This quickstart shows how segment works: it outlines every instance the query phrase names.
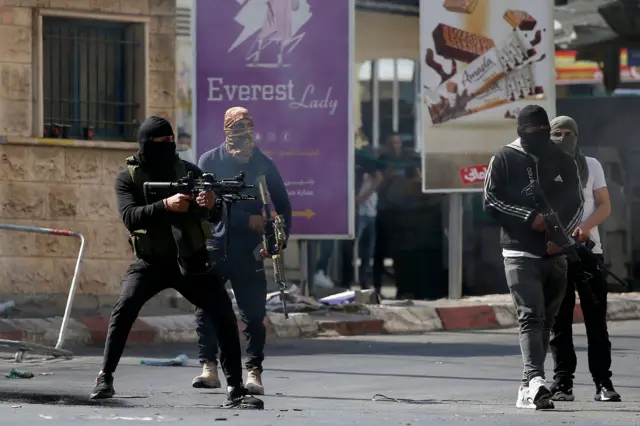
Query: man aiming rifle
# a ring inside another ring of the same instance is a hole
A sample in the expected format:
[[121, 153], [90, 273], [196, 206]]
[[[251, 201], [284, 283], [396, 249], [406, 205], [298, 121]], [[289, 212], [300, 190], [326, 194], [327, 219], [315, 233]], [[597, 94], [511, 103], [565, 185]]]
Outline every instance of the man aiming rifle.
[[[216, 203], [216, 207], [222, 211], [224, 211], [223, 224], [228, 227], [231, 215], [231, 205], [239, 201], [256, 200], [255, 196], [240, 193], [255, 186], [245, 184], [245, 177], [242, 171], [235, 177], [231, 179], [227, 179], [217, 180], [214, 174], [206, 173], [196, 178], [190, 170], [187, 176], [174, 182], [144, 182], [144, 189], [145, 198], [162, 194], [180, 194], [195, 197], [202, 192], [210, 192], [217, 195]], [[189, 234], [174, 226], [172, 229], [174, 236], [179, 247], [188, 238]], [[229, 234], [225, 233], [225, 248], [229, 247]], [[211, 229], [207, 226], [205, 232], [210, 233]], [[200, 212], [205, 214], [202, 218], [206, 219], [206, 212]]]
[[[126, 161], [126, 166], [117, 176], [115, 186], [119, 210], [124, 224], [130, 235], [130, 244], [136, 257], [123, 278], [121, 294], [112, 311], [105, 344], [103, 363], [90, 399], [112, 398], [115, 394], [113, 376], [124, 350], [129, 333], [142, 307], [157, 294], [168, 288], [176, 289], [189, 301], [212, 317], [216, 324], [215, 333], [220, 343], [221, 352], [220, 359], [227, 381], [227, 397], [223, 406], [227, 408], [263, 409], [263, 401], [248, 395], [242, 381], [241, 351], [236, 318], [223, 282], [210, 263], [205, 243], [210, 234], [209, 223], [220, 221], [220, 210], [216, 205], [215, 186], [219, 184], [202, 177], [202, 171], [195, 165], [182, 160], [177, 156], [173, 130], [169, 121], [159, 117], [149, 117], [139, 128], [140, 150]], [[175, 182], [160, 185], [161, 188], [175, 189], [177, 193], [144, 195], [145, 186], [149, 189], [154, 181]]]

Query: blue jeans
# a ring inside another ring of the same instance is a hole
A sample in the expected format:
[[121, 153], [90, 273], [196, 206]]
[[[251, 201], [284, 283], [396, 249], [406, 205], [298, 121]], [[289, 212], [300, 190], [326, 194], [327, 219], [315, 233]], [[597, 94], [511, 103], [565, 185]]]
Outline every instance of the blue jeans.
[[321, 270], [326, 274], [328, 270], [329, 263], [334, 250], [334, 240], [322, 240], [316, 243], [319, 250], [319, 256], [314, 273]]
[[361, 262], [359, 269], [359, 284], [364, 288], [366, 288], [366, 277], [370, 270], [370, 263], [374, 253], [376, 236], [376, 229], [375, 224], [376, 218], [371, 216], [359, 215], [356, 219], [356, 239], [358, 246], [358, 254]]

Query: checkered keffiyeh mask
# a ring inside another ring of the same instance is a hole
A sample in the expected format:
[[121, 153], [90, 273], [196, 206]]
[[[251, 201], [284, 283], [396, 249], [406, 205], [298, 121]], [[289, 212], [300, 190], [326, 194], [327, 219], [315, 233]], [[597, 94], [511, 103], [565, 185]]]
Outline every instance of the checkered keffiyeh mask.
[[225, 142], [226, 148], [229, 153], [240, 161], [248, 161], [253, 153], [255, 147], [254, 136], [254, 129], [253, 120], [246, 108], [238, 107], [234, 107], [227, 110], [224, 117], [224, 129], [226, 137]]

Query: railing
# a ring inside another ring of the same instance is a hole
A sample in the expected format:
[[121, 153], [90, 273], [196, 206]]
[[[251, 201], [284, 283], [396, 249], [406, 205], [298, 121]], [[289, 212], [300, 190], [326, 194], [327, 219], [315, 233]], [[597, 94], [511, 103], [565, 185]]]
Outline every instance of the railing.
[[62, 349], [65, 339], [68, 325], [76, 292], [81, 263], [84, 256], [85, 248], [85, 237], [80, 233], [64, 229], [56, 229], [37, 227], [22, 226], [9, 224], [0, 224], [0, 230], [17, 231], [28, 232], [40, 234], [61, 236], [78, 238], [80, 241], [80, 246], [67, 301], [56, 345], [53, 348], [33, 343], [21, 341], [0, 340], [0, 345], [18, 347], [18, 351], [16, 354], [16, 361], [21, 361], [25, 352], [38, 352], [57, 357], [64, 357], [71, 358], [72, 352]]

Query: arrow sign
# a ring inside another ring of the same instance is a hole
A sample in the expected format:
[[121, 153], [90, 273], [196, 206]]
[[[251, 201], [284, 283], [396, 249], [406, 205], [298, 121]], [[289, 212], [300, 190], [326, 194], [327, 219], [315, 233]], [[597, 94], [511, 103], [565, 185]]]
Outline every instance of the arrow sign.
[[294, 211], [292, 215], [294, 216], [292, 217], [304, 217], [307, 219], [309, 219], [316, 215], [315, 214], [311, 209], [308, 208], [302, 211]]
[[[308, 208], [302, 211], [296, 211], [292, 212], [292, 216], [295, 217], [303, 217], [307, 219], [309, 219], [315, 216], [315, 212]], [[271, 216], [273, 217], [277, 216], [277, 214], [273, 209], [271, 212]], [[265, 215], [263, 211], [263, 213], [263, 218]]]

